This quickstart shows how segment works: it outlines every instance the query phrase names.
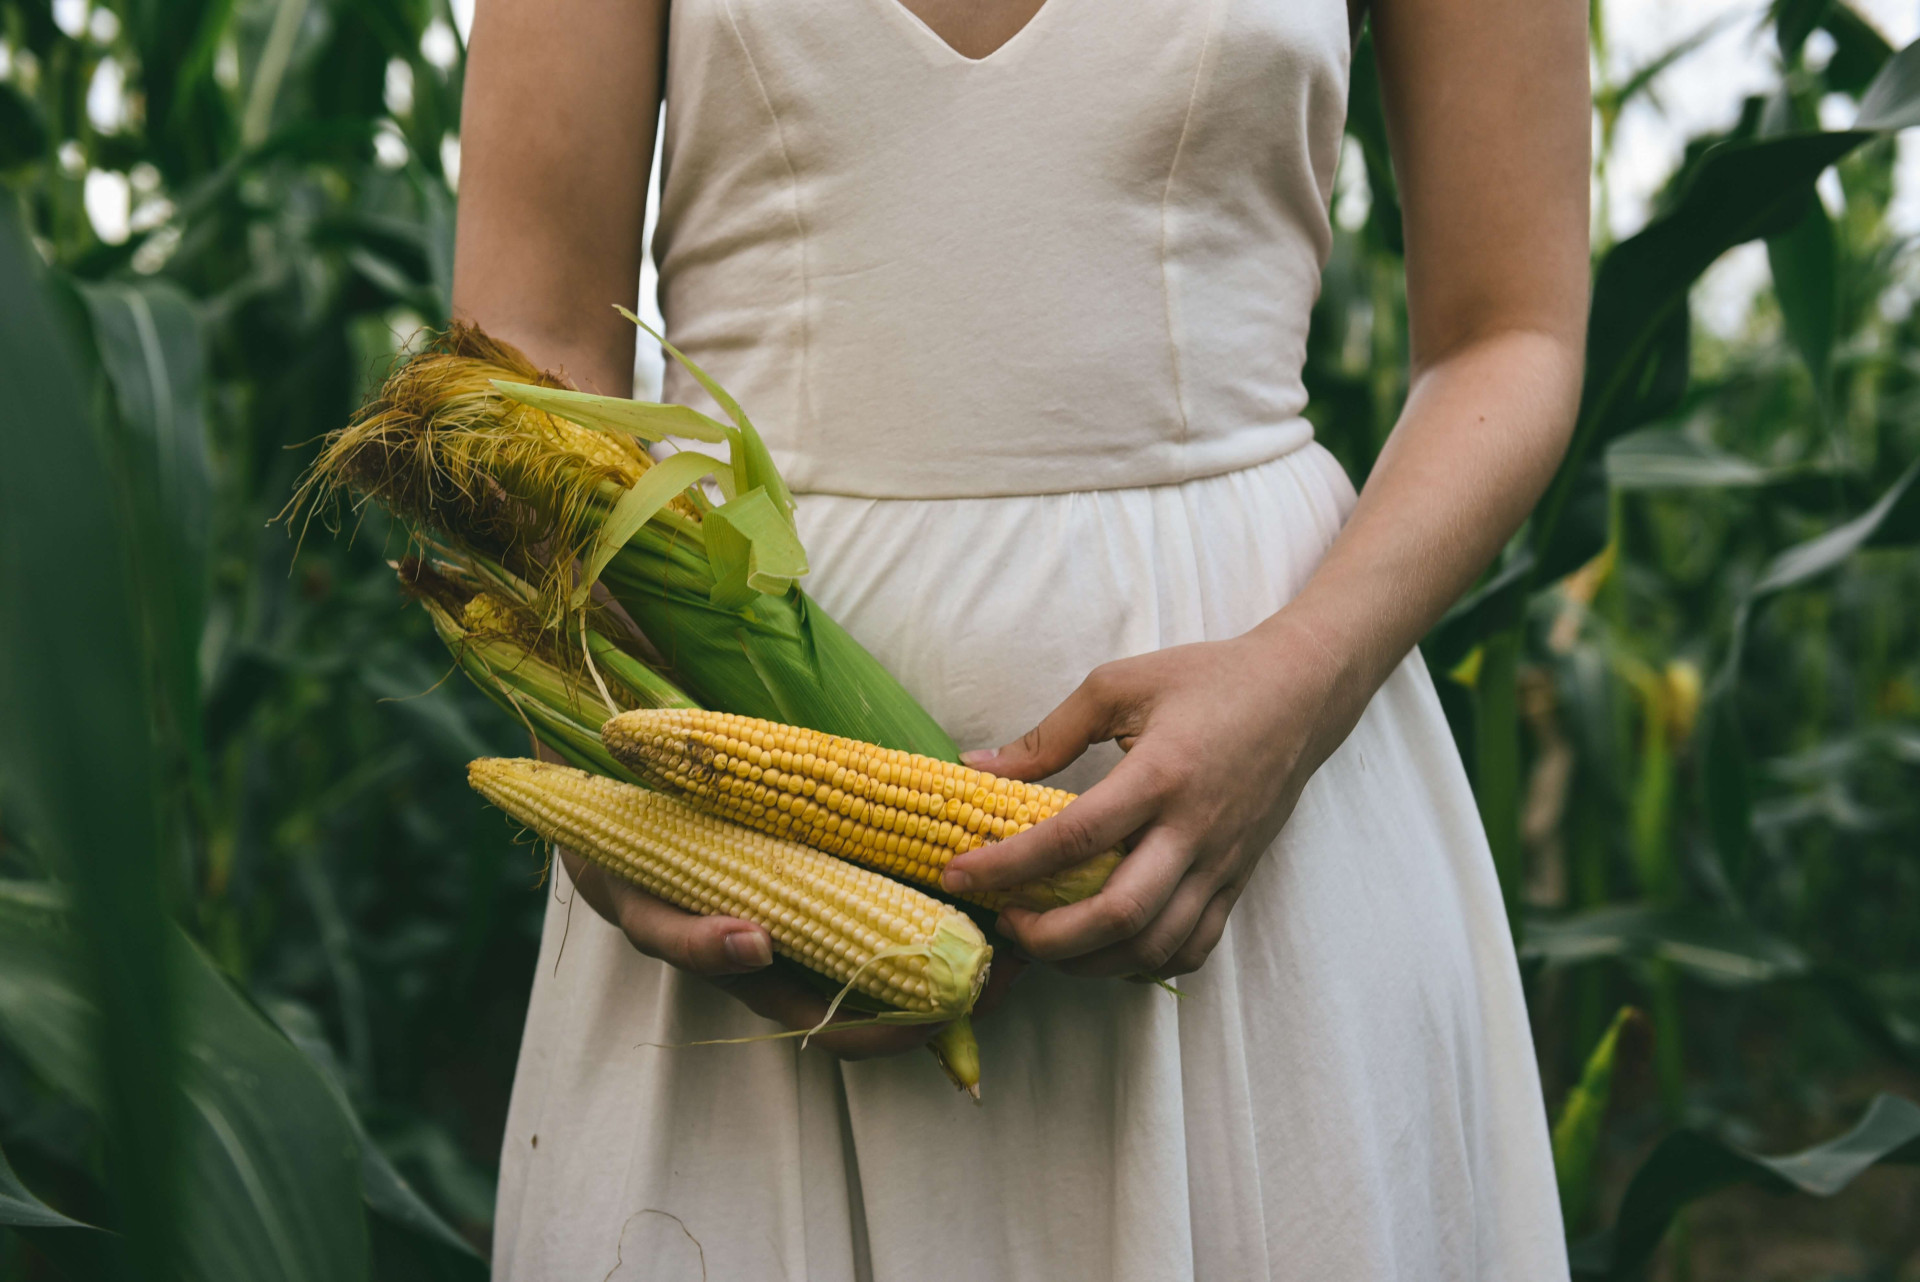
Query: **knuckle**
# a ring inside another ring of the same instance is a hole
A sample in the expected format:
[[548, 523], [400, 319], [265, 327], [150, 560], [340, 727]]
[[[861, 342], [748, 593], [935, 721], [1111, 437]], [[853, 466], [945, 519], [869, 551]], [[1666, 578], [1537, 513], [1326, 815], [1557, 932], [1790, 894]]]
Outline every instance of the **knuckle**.
[[1189, 974], [1199, 969], [1209, 955], [1210, 947], [1189, 943], [1174, 951], [1157, 970], [1162, 976], [1167, 978]]
[[1105, 703], [1116, 692], [1117, 676], [1113, 664], [1103, 664], [1091, 670], [1083, 680], [1080, 689], [1081, 693], [1094, 702]]
[[1101, 924], [1111, 934], [1120, 938], [1131, 938], [1138, 935], [1149, 923], [1152, 913], [1151, 906], [1135, 896], [1122, 892], [1110, 892], [1102, 906]]
[[1064, 962], [1079, 952], [1067, 941], [1017, 928], [1011, 937], [1021, 952], [1033, 960], [1050, 963]]
[[1178, 764], [1161, 754], [1140, 757], [1136, 769], [1138, 773], [1137, 782], [1144, 795], [1158, 801], [1164, 801], [1179, 791], [1185, 776], [1185, 770]]
[[1091, 820], [1083, 814], [1076, 814], [1070, 805], [1052, 818], [1061, 853], [1076, 862], [1100, 852], [1104, 847]]
[[1128, 948], [1129, 954], [1140, 970], [1154, 973], [1167, 965], [1175, 953], [1178, 941], [1164, 937], [1155, 936], [1142, 938]]

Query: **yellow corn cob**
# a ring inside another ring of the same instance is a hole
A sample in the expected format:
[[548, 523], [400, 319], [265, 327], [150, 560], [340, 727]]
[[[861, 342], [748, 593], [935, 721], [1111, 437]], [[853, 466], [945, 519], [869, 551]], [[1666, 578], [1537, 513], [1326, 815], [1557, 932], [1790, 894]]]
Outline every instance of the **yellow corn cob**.
[[668, 796], [572, 768], [534, 760], [482, 758], [469, 765], [469, 781], [486, 799], [548, 840], [565, 846], [675, 905], [703, 914], [737, 916], [764, 926], [781, 954], [901, 1010], [952, 1019], [969, 1012], [985, 980], [992, 951], [977, 926], [962, 913], [899, 883], [794, 842], [778, 840], [711, 816]]
[[[643, 780], [689, 797], [720, 816], [775, 836], [787, 837], [922, 886], [938, 888], [941, 871], [953, 856], [1014, 834], [1058, 813], [1076, 794], [1002, 778], [951, 763], [791, 726], [713, 710], [632, 710], [603, 724], [602, 739], [610, 753]], [[1041, 910], [1084, 899], [1099, 889], [1121, 856], [1110, 850], [1073, 869], [1008, 890], [966, 897], [993, 910], [1010, 904]]]

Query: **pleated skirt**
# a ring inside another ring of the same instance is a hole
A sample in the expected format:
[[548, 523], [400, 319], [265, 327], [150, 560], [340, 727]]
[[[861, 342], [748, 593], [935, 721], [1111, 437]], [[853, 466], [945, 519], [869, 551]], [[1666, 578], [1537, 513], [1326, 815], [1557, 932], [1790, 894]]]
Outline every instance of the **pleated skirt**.
[[[689, 1048], [686, 1042], [756, 1035], [772, 1027], [709, 987], [641, 955], [573, 895], [557, 867], [507, 1125], [494, 1245], [494, 1278], [514, 1280], [1004, 1282], [1228, 1280], [1543, 1282], [1568, 1276], [1545, 1118], [1519, 978], [1486, 841], [1429, 676], [1417, 654], [1400, 664], [1345, 743], [1318, 772], [1238, 902], [1218, 950], [1173, 996], [1151, 987], [1030, 969], [1001, 1009], [980, 1022], [983, 1104], [958, 1096], [925, 1053], [848, 1065], [788, 1040]], [[1355, 497], [1336, 461], [1315, 444], [1253, 468], [1156, 488], [954, 500], [881, 500], [808, 493], [798, 499], [814, 594], [966, 747], [998, 745], [1027, 730], [1102, 661], [1245, 632], [1298, 593], [1334, 538]], [[1094, 750], [1054, 782], [1082, 791], [1118, 760], [1111, 744]]]

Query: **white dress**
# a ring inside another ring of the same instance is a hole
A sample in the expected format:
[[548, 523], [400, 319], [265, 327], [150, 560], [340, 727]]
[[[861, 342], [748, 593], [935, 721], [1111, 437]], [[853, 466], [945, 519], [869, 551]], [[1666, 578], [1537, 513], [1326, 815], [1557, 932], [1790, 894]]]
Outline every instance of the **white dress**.
[[[1301, 589], [1351, 508], [1352, 486], [1300, 417], [1305, 327], [1330, 239], [1327, 208], [1342, 126], [1349, 45], [1344, 0], [1049, 0], [1028, 27], [986, 60], [962, 58], [894, 0], [686, 0], [671, 7], [659, 260], [669, 333], [748, 406], [796, 490], [813, 594], [966, 746], [994, 746], [1026, 730], [1103, 660], [1246, 631]], [[505, 1139], [493, 1262], [496, 1279], [774, 1279], [890, 1282], [1237, 1279], [1543, 1281], [1567, 1276], [1544, 1113], [1516, 965], [1485, 840], [1429, 676], [1416, 655], [1399, 666], [1343, 747], [1320, 770], [1240, 899], [1217, 951], [1175, 999], [1153, 988], [1033, 970], [980, 1029], [984, 1105], [969, 1105], [922, 1054], [846, 1066], [787, 1041], [666, 1050], [650, 1045], [752, 1035], [769, 1027], [701, 983], [645, 958], [559, 885], [550, 905]], [[1082, 790], [1117, 759], [1109, 745], [1065, 772], [1061, 785]], [[698, 389], [670, 375], [668, 397], [700, 404]]]

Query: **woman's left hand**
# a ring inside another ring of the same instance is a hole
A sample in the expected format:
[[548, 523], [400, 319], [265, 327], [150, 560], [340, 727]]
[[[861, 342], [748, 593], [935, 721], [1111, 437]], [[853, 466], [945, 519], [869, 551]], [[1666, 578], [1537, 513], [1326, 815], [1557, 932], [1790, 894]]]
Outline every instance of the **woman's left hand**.
[[1357, 721], [1365, 702], [1331, 650], [1283, 611], [1254, 631], [1230, 641], [1191, 644], [1102, 665], [1030, 733], [998, 750], [965, 754], [966, 764], [1010, 778], [1037, 780], [1063, 769], [1094, 743], [1116, 739], [1127, 754], [1111, 773], [1058, 815], [1022, 833], [956, 857], [943, 875], [949, 891], [999, 889], [1064, 869], [1127, 842], [1130, 850], [1098, 895], [1045, 913], [1009, 908], [998, 926], [1025, 953], [1079, 975], [1182, 974], [1196, 970], [1219, 942], [1234, 902], [1292, 811], [1306, 782]]

